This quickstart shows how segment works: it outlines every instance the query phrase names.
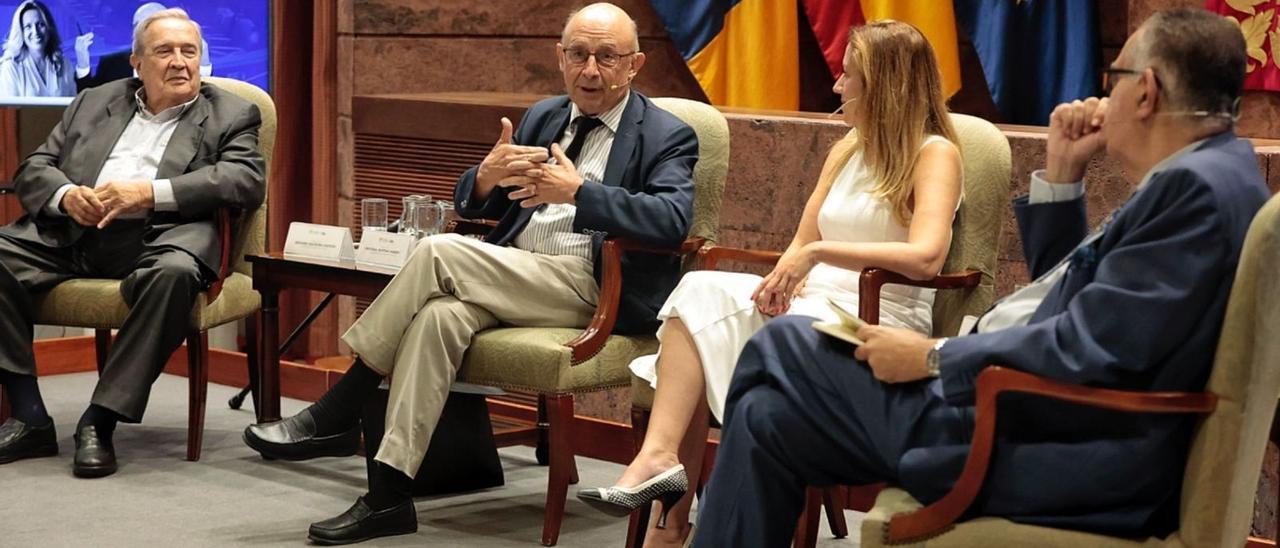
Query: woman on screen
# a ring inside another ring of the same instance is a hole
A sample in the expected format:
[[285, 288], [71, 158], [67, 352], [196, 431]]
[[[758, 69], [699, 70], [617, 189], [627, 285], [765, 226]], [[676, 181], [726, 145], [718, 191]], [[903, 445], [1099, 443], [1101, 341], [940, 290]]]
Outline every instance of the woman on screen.
[[13, 15], [10, 30], [0, 54], [0, 96], [43, 97], [70, 97], [76, 95], [75, 67], [61, 52], [61, 42], [54, 21], [47, 7], [37, 0], [26, 0], [19, 5]]

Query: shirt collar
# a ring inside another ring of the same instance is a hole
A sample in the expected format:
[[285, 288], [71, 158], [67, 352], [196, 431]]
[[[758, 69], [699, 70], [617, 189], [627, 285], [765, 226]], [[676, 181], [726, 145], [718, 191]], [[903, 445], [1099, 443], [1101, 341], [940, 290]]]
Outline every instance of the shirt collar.
[[[604, 126], [608, 127], [612, 133], [616, 133], [618, 129], [624, 111], [630, 99], [630, 91], [622, 101], [609, 110], [598, 116]], [[584, 115], [575, 103], [571, 103], [571, 108], [570, 121], [576, 120], [580, 116]]]
[[135, 94], [135, 99], [138, 115], [145, 120], [163, 123], [180, 117], [199, 97], [199, 93], [190, 100], [182, 104], [171, 107], [159, 113], [155, 114], [150, 113], [146, 106], [145, 95], [145, 88], [140, 87]]
[[1197, 149], [1207, 141], [1215, 136], [1215, 135], [1198, 140], [1187, 145], [1163, 159], [1154, 166], [1146, 173], [1135, 191], [1143, 188], [1154, 175], [1181, 157]]

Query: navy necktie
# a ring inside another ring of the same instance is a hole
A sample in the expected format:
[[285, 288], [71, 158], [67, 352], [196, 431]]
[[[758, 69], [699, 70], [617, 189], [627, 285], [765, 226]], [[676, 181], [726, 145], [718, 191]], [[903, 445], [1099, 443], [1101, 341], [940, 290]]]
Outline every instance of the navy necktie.
[[575, 127], [574, 134], [571, 142], [565, 150], [565, 156], [572, 162], [576, 163], [587, 138], [591, 131], [603, 125], [603, 121], [599, 118], [584, 116], [580, 116], [573, 121]]

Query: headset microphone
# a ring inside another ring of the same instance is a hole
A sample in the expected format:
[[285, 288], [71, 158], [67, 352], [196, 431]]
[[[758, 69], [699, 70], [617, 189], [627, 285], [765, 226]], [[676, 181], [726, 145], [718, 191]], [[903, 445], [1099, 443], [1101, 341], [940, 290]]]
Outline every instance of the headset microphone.
[[860, 99], [861, 98], [855, 97], [843, 103], [836, 109], [831, 113], [827, 115], [828, 119], [832, 118], [841, 112], [847, 105]]
[[629, 75], [624, 83], [620, 84], [613, 84], [609, 86], [610, 91], [618, 89], [622, 87], [630, 84], [632, 80], [632, 76]]

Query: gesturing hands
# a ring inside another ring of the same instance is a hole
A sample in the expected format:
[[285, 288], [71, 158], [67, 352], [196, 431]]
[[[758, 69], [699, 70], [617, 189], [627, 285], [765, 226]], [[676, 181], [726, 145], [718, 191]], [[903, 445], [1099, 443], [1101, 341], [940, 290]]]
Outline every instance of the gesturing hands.
[[868, 363], [875, 378], [886, 383], [901, 383], [914, 381], [928, 377], [927, 354], [936, 342], [913, 330], [875, 325], [865, 325], [855, 333], [865, 343], [855, 348], [854, 357]]
[[540, 166], [549, 156], [546, 148], [516, 145], [512, 141], [513, 129], [511, 121], [505, 117], [501, 118], [502, 132], [497, 142], [481, 163], [476, 174], [477, 184], [485, 195], [495, 186], [523, 186], [510, 178], [516, 175], [522, 175], [526, 171]]
[[572, 161], [567, 158], [559, 144], [551, 144], [551, 153], [556, 160], [556, 164], [543, 164], [525, 171], [524, 175], [510, 178], [513, 183], [520, 185], [521, 189], [511, 193], [508, 197], [513, 200], [522, 199], [520, 206], [526, 208], [535, 207], [548, 203], [556, 203], [571, 204], [575, 203], [575, 194], [584, 181], [577, 171]]
[[151, 181], [111, 181], [93, 188], [77, 185], [63, 195], [61, 207], [73, 220], [82, 225], [104, 228], [119, 215], [151, 209], [154, 205], [153, 187]]
[[1089, 161], [1095, 155], [1106, 145], [1101, 131], [1106, 115], [1108, 99], [1092, 97], [1058, 105], [1051, 114], [1047, 148], [1046, 180], [1051, 183], [1073, 183], [1082, 180]]

